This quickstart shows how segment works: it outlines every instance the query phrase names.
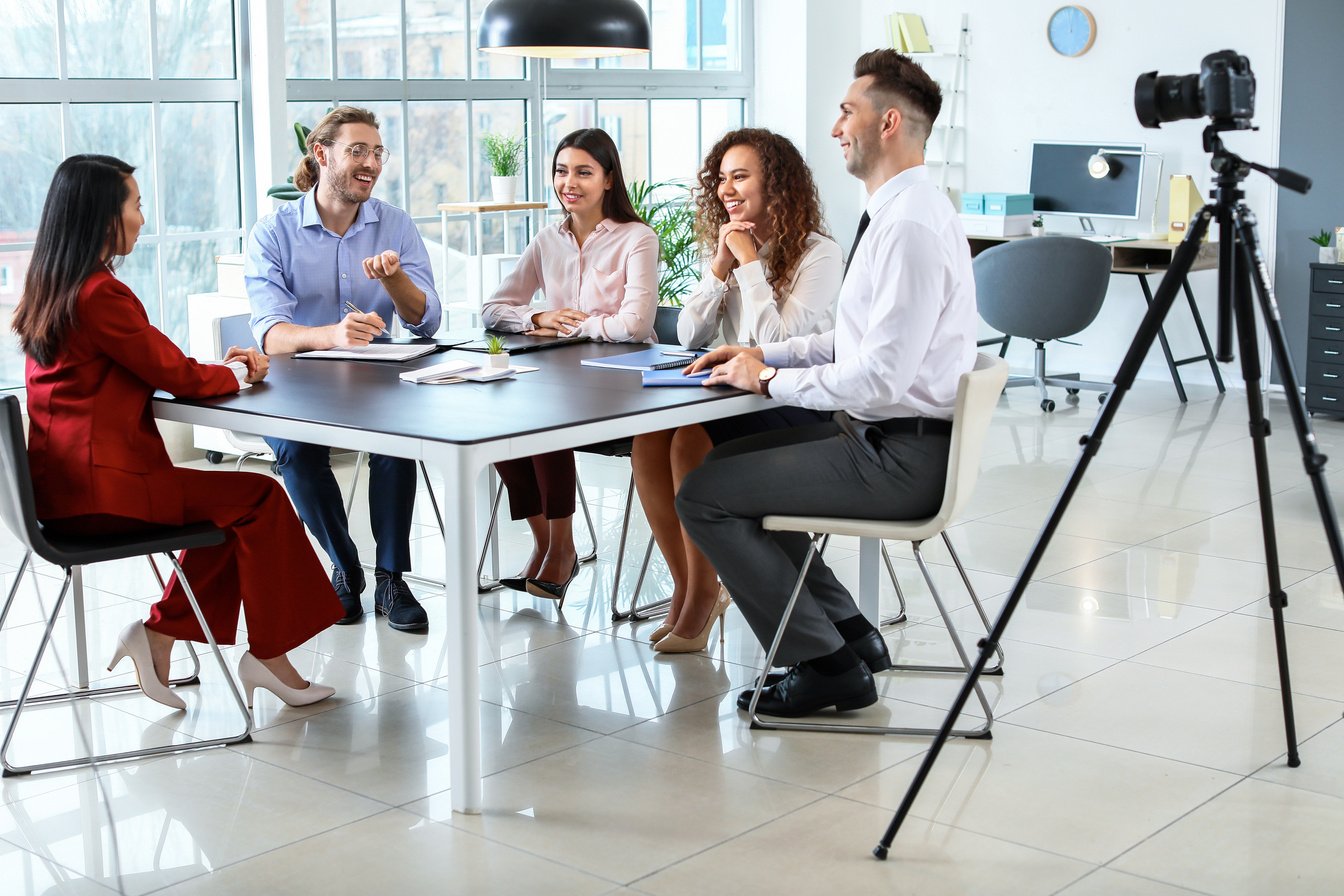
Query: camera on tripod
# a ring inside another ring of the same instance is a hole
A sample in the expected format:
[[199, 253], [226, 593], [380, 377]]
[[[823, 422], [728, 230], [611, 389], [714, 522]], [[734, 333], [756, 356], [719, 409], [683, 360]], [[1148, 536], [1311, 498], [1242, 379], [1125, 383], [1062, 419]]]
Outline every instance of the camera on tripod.
[[1134, 106], [1139, 121], [1144, 127], [1157, 128], [1163, 123], [1208, 116], [1218, 130], [1251, 129], [1254, 110], [1255, 78], [1248, 58], [1231, 50], [1223, 50], [1204, 56], [1199, 74], [1159, 76], [1156, 71], [1140, 74], [1135, 85]]

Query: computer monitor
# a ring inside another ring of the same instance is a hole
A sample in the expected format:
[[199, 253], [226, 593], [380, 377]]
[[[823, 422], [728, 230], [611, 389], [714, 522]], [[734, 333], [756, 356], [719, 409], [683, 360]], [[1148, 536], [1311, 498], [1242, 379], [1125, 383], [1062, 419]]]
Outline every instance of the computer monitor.
[[[1030, 177], [1030, 190], [1034, 197], [1034, 210], [1039, 213], [1074, 215], [1080, 218], [1086, 231], [1092, 231], [1091, 217], [1135, 220], [1139, 219], [1145, 156], [1145, 144], [1100, 142], [1079, 143], [1038, 141], [1033, 143]], [[1089, 161], [1101, 151], [1110, 171], [1098, 179], [1089, 169]]]

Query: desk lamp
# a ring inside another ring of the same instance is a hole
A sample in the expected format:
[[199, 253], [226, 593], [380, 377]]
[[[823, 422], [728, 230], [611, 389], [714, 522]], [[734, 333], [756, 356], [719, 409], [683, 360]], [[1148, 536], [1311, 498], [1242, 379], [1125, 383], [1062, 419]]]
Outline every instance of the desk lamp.
[[1156, 220], [1161, 188], [1161, 181], [1164, 159], [1161, 153], [1143, 150], [1099, 148], [1087, 161], [1087, 172], [1095, 179], [1105, 178], [1112, 173], [1114, 163], [1107, 157], [1123, 155], [1144, 156], [1152, 156], [1157, 158], [1157, 172], [1152, 213], [1150, 219], [1150, 232], [1142, 235], [1144, 239], [1162, 239], [1162, 232], [1156, 231]]

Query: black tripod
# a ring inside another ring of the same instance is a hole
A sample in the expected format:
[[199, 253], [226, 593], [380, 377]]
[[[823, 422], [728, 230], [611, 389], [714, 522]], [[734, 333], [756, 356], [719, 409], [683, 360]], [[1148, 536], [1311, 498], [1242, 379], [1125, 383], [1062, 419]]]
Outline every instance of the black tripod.
[[1282, 382], [1307, 473], [1311, 480], [1337, 574], [1344, 586], [1344, 549], [1323, 475], [1326, 457], [1318, 451], [1291, 362], [1276, 301], [1268, 279], [1251, 210], [1244, 204], [1241, 184], [1252, 169], [1265, 173], [1279, 185], [1304, 194], [1311, 188], [1310, 180], [1286, 169], [1272, 169], [1244, 160], [1226, 150], [1218, 132], [1246, 126], [1217, 120], [1204, 129], [1204, 151], [1213, 153], [1212, 168], [1217, 174], [1213, 200], [1201, 209], [1172, 261], [1114, 379], [1115, 386], [1089, 434], [1081, 438], [1082, 453], [1022, 569], [1004, 607], [989, 634], [979, 642], [979, 655], [874, 854], [884, 860], [896, 835], [997, 646], [1086, 471], [1156, 337], [1195, 258], [1212, 219], [1220, 222], [1217, 359], [1226, 363], [1233, 360], [1231, 328], [1235, 324], [1246, 390], [1276, 647], [1289, 767], [1299, 766], [1283, 614], [1288, 599], [1281, 586], [1265, 441], [1271, 431], [1264, 414], [1260, 383], [1261, 376], [1252, 298], [1252, 282]]

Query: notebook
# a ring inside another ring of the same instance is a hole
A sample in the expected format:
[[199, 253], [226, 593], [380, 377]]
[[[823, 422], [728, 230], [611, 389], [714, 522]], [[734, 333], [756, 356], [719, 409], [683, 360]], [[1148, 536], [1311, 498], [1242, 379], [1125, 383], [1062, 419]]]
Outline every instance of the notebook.
[[688, 365], [703, 352], [682, 350], [679, 346], [663, 345], [655, 345], [645, 350], [592, 358], [581, 359], [580, 364], [586, 366], [640, 371], [678, 369]]
[[642, 387], [675, 387], [702, 386], [710, 373], [710, 370], [704, 370], [694, 374], [686, 375], [679, 369], [647, 370], [642, 372]]
[[431, 354], [440, 349], [437, 343], [431, 342], [427, 344], [421, 343], [400, 344], [396, 343], [375, 343], [367, 345], [301, 352], [294, 355], [295, 359], [333, 359], [379, 361], [409, 361]]
[[400, 373], [399, 378], [404, 381], [419, 384], [445, 384], [465, 381], [480, 382], [488, 382], [500, 379], [512, 378], [520, 369], [511, 367], [507, 368], [479, 367], [467, 361], [454, 360]]

